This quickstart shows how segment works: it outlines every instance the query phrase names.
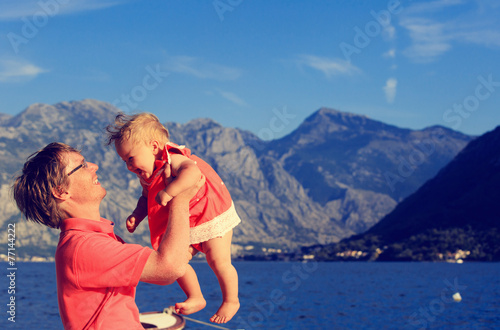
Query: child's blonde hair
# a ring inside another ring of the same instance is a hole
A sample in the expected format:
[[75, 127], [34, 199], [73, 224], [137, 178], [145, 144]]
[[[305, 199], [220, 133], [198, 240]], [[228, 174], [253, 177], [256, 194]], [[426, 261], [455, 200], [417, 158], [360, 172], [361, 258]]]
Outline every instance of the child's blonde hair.
[[169, 131], [160, 122], [156, 116], [150, 113], [141, 113], [133, 115], [127, 115], [123, 113], [118, 113], [113, 124], [106, 126], [107, 138], [106, 144], [109, 145], [114, 142], [120, 144], [125, 141], [129, 141], [134, 145], [141, 142], [148, 143], [152, 140], [156, 140], [163, 144], [169, 142]]

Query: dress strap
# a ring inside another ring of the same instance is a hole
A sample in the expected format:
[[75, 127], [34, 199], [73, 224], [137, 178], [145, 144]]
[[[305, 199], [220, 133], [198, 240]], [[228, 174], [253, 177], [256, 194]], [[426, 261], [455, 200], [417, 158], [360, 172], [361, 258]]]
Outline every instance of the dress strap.
[[185, 145], [178, 145], [174, 143], [170, 142], [166, 142], [164, 150], [163, 159], [169, 160], [168, 161], [168, 163], [171, 164], [171, 160], [170, 155], [172, 153], [180, 154], [188, 157], [192, 154], [191, 153], [190, 149], [186, 148]]

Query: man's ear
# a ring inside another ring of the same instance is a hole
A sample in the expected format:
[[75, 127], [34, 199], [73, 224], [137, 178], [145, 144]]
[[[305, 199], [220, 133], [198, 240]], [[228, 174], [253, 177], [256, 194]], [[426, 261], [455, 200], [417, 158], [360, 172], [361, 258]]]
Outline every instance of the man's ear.
[[57, 199], [60, 201], [64, 201], [68, 199], [69, 198], [69, 194], [67, 190], [59, 186], [52, 189], [52, 195]]

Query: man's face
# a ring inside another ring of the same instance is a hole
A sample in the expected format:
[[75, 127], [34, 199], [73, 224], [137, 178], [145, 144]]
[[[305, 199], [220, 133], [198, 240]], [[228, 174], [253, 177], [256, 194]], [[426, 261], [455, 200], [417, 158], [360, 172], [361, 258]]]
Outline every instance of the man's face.
[[125, 141], [121, 143], [115, 143], [116, 150], [121, 159], [126, 163], [128, 170], [136, 174], [145, 179], [149, 179], [152, 175], [154, 171], [154, 163], [158, 154], [158, 150], [154, 143], [148, 144], [141, 142], [134, 144], [129, 141]]
[[72, 199], [82, 203], [87, 203], [90, 201], [95, 201], [99, 203], [103, 199], [106, 194], [106, 190], [100, 185], [96, 172], [98, 168], [98, 165], [88, 162], [85, 163], [84, 157], [80, 154], [75, 152], [67, 154], [67, 160], [68, 164], [66, 167], [66, 174], [71, 173], [68, 178], [69, 185], [68, 190]]

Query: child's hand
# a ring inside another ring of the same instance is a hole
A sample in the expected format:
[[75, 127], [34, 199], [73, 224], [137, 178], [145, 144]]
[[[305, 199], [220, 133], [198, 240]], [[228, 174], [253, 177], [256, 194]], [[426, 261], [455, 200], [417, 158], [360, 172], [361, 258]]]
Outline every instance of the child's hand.
[[171, 196], [163, 190], [159, 191], [155, 198], [155, 201], [159, 204], [163, 206], [166, 206], [170, 200], [172, 200], [173, 197]]
[[126, 221], [126, 225], [127, 229], [130, 233], [133, 233], [141, 221], [137, 219], [134, 215], [130, 215], [127, 219]]

